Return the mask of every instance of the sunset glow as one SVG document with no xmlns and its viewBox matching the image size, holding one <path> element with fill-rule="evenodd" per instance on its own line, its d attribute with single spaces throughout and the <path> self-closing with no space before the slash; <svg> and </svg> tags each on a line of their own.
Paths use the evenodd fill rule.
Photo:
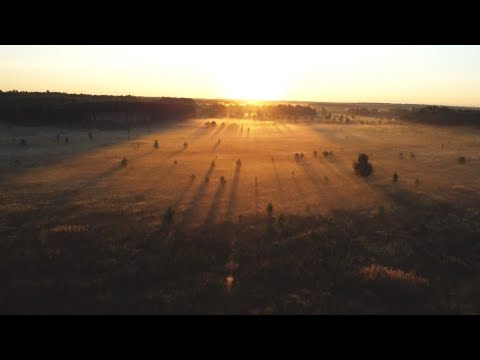
<svg viewBox="0 0 480 360">
<path fill-rule="evenodd" d="M 384 102 L 480 106 L 480 46 L 252 46 L 0 46 L 0 90 L 53 91 L 99 94 L 130 94 L 140 96 L 166 96 L 204 98 L 277 99 L 288 100 L 354 102 Z"/>
</svg>

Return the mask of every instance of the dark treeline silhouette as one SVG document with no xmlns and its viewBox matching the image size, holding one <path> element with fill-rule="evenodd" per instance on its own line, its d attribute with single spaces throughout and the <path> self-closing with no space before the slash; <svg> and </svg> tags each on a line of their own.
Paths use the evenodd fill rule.
<svg viewBox="0 0 480 360">
<path fill-rule="evenodd" d="M 198 103 L 198 114 L 200 117 L 211 118 L 221 118 L 225 117 L 236 118 L 255 118 L 260 120 L 263 119 L 288 118 L 311 118 L 316 117 L 317 112 L 313 107 L 301 105 L 282 104 L 276 105 L 257 105 L 227 104 L 220 102 L 214 103 Z"/>
<path fill-rule="evenodd" d="M 46 125 L 55 124 L 105 127 L 118 126 L 129 126 L 133 124 L 150 124 L 193 117 L 196 115 L 196 104 L 194 100 L 186 98 L 147 98 L 130 96 L 91 95 L 83 94 L 72 94 L 53 92 L 25 92 L 11 91 L 9 92 L 0 92 L 0 120 L 20 125 Z"/>
<path fill-rule="evenodd" d="M 423 123 L 443 125 L 480 125 L 480 110 L 466 109 L 460 109 L 443 106 L 422 106 L 424 107 L 406 108 L 392 108 L 387 110 L 381 111 L 377 108 L 368 108 L 362 107 L 348 109 L 347 114 L 352 115 L 394 118 L 419 123 Z"/>
</svg>

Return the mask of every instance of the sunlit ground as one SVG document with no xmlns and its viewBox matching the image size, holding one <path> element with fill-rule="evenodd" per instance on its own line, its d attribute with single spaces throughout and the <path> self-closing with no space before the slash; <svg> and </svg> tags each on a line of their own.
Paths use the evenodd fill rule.
<svg viewBox="0 0 480 360">
<path fill-rule="evenodd" d="M 217 119 L 218 126 L 210 129 L 204 126 L 205 120 L 196 120 L 170 128 L 154 129 L 149 133 L 144 129 L 133 130 L 129 141 L 126 131 L 93 131 L 94 143 L 89 143 L 86 131 L 73 131 L 61 137 L 70 136 L 70 144 L 55 144 L 56 129 L 14 129 L 17 138 L 25 137 L 29 144 L 26 150 L 10 143 L 12 135 L 3 137 L 1 159 L 3 208 L 39 206 L 34 199 L 41 198 L 46 207 L 57 200 L 58 210 L 73 205 L 77 211 L 62 213 L 60 218 L 50 217 L 53 227 L 59 222 L 81 224 L 83 216 L 121 210 L 147 217 L 153 227 L 160 222 L 164 210 L 171 205 L 176 211 L 176 222 L 188 227 L 227 220 L 236 222 L 239 216 L 264 214 L 268 203 L 272 203 L 275 214 L 327 214 L 331 209 L 388 206 L 389 201 L 383 190 L 393 186 L 391 179 L 395 171 L 399 176 L 398 187 L 445 197 L 451 187 L 479 190 L 480 180 L 477 175 L 480 169 L 480 134 L 477 130 L 465 132 L 460 129 L 437 129 L 425 126 L 359 126 L 319 125 L 266 121 Z M 359 178 L 352 172 L 352 164 L 360 151 L 369 154 L 375 170 L 374 175 L 367 180 Z M 467 164 L 461 167 L 456 161 L 459 156 L 467 156 Z M 118 168 L 124 155 L 128 160 L 127 168 Z M 304 154 L 304 160 L 294 161 L 295 152 Z M 333 158 L 324 158 L 322 151 L 333 151 Z M 155 138 L 159 143 L 159 150 L 152 148 Z M 222 175 L 227 181 L 223 187 L 219 182 Z M 403 152 L 405 159 L 399 160 L 399 152 Z M 235 165 L 239 158 L 242 166 Z M 415 186 L 417 177 L 421 184 Z"/>
</svg>

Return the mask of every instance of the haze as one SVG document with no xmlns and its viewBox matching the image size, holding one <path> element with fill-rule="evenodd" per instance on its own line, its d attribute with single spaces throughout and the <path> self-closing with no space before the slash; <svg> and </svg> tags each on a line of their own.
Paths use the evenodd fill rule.
<svg viewBox="0 0 480 360">
<path fill-rule="evenodd" d="M 168 96 L 202 98 L 232 98 L 258 100 L 279 100 L 407 103 L 470 106 L 480 106 L 480 46 L 219 46 L 78 46 L 0 46 L 0 90 L 41 91 L 48 90 L 75 93 L 134 95 L 139 96 Z"/>
</svg>

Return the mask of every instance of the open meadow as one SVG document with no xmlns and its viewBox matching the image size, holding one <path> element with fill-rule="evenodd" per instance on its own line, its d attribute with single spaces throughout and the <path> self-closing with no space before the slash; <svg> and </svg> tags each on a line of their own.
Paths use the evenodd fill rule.
<svg viewBox="0 0 480 360">
<path fill-rule="evenodd" d="M 480 313 L 480 129 L 472 127 L 439 127 L 404 123 L 373 125 L 348 125 L 244 119 L 215 119 L 216 126 L 205 125 L 213 119 L 195 119 L 165 126 L 133 128 L 129 133 L 125 130 L 98 130 L 76 129 L 0 125 L 0 313 L 232 313 L 247 314 Z M 357 177 L 351 166 L 361 152 L 367 154 L 375 172 L 368 178 Z M 395 172 L 399 181 L 392 181 Z"/>
</svg>

